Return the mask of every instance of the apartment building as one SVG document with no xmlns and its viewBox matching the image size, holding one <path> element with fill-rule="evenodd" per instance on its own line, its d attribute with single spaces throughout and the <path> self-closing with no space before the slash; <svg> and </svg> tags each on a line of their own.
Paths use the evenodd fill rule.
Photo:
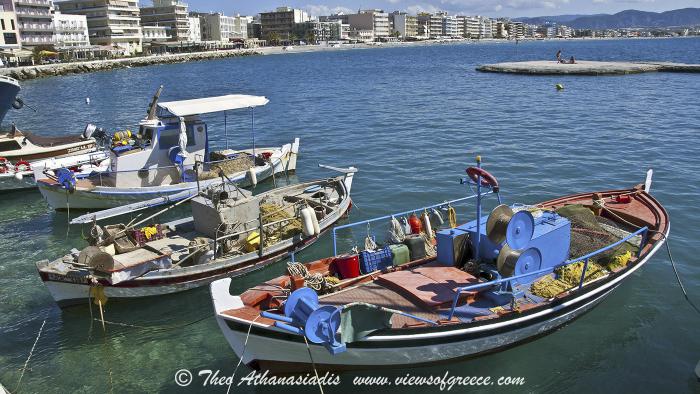
<svg viewBox="0 0 700 394">
<path fill-rule="evenodd" d="M 380 9 L 375 9 L 371 10 L 362 10 L 356 14 L 350 14 L 346 15 L 347 19 L 351 31 L 372 31 L 372 39 L 374 40 L 384 38 L 389 36 L 391 32 L 390 29 L 389 14 Z M 365 33 L 362 37 L 366 37 Z"/>
<path fill-rule="evenodd" d="M 161 26 L 166 28 L 169 41 L 180 42 L 189 40 L 188 4 L 177 0 L 153 0 L 153 5 L 149 7 L 144 7 L 140 8 L 141 26 Z"/>
<path fill-rule="evenodd" d="M 311 43 L 316 43 L 326 41 L 333 41 L 343 39 L 343 25 L 341 20 L 327 21 L 312 20 L 305 22 L 296 24 L 292 34 L 299 40 L 302 40 Z"/>
<path fill-rule="evenodd" d="M 226 16 L 220 13 L 211 13 L 209 14 L 198 14 L 200 19 L 201 29 L 201 40 L 206 41 L 229 42 L 235 39 L 248 39 L 248 34 L 247 27 L 249 18 L 238 15 L 234 16 Z"/>
<path fill-rule="evenodd" d="M 20 34 L 18 28 L 17 17 L 14 11 L 13 0 L 0 0 L 0 50 L 15 50 L 20 49 L 21 45 L 19 40 Z"/>
<path fill-rule="evenodd" d="M 202 40 L 200 18 L 196 16 L 188 16 L 188 33 L 187 42 L 201 42 Z"/>
<path fill-rule="evenodd" d="M 131 55 L 142 52 L 142 32 L 140 24 L 140 11 L 137 0 L 66 0 L 57 3 L 62 14 L 86 15 L 90 40 L 91 45 L 107 46 L 119 49 L 125 55 Z"/>
<path fill-rule="evenodd" d="M 446 12 L 438 13 L 441 18 L 442 36 L 447 37 L 458 37 L 462 35 L 459 32 L 458 21 L 456 17 L 449 15 Z"/>
<path fill-rule="evenodd" d="M 87 18 L 85 15 L 78 15 L 66 14 L 56 11 L 53 16 L 54 35 L 55 45 L 56 49 L 72 49 L 89 47 L 90 45 Z"/>
<path fill-rule="evenodd" d="M 397 32 L 401 37 L 406 38 L 413 38 L 418 37 L 418 25 L 417 18 L 413 16 L 406 14 L 408 13 L 396 11 L 389 15 L 392 22 L 392 33 Z"/>
<path fill-rule="evenodd" d="M 17 23 L 20 36 L 20 42 L 23 47 L 31 47 L 41 45 L 52 45 L 55 43 L 54 38 L 53 15 L 54 7 L 52 0 L 14 0 L 14 10 L 17 17 Z"/>
<path fill-rule="evenodd" d="M 280 40 L 289 40 L 293 33 L 295 28 L 295 24 L 311 21 L 308 13 L 302 10 L 288 7 L 278 7 L 275 11 L 269 12 L 264 12 L 260 13 L 260 17 L 262 38 L 265 39 L 273 35 L 277 35 Z"/>
</svg>

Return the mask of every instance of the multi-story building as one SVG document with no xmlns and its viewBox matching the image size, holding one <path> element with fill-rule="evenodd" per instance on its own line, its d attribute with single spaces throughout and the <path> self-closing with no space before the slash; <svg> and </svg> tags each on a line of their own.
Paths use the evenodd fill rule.
<svg viewBox="0 0 700 394">
<path fill-rule="evenodd" d="M 479 17 L 480 24 L 479 29 L 479 38 L 493 38 L 494 34 L 495 25 L 493 20 L 489 18 L 485 17 Z"/>
<path fill-rule="evenodd" d="M 413 16 L 406 14 L 408 13 L 396 11 L 389 15 L 393 25 L 392 29 L 392 33 L 396 32 L 405 39 L 408 38 L 416 38 L 418 35 L 418 25 L 417 18 Z"/>
<path fill-rule="evenodd" d="M 509 33 L 507 27 L 507 22 L 501 21 L 496 21 L 495 24 L 495 28 L 496 32 L 494 36 L 496 38 L 502 39 L 506 39 L 509 38 Z"/>
<path fill-rule="evenodd" d="M 229 42 L 235 39 L 248 39 L 248 30 L 247 32 L 248 21 L 247 17 L 242 17 L 238 15 L 232 17 L 217 13 L 211 14 L 199 14 L 201 29 L 202 41 L 210 41 Z"/>
<path fill-rule="evenodd" d="M 460 32 L 462 37 L 471 38 L 479 38 L 479 26 L 480 24 L 479 17 L 469 16 L 457 16 L 458 28 Z"/>
<path fill-rule="evenodd" d="M 296 24 L 293 33 L 297 38 L 297 39 L 305 41 L 308 43 L 316 43 L 324 41 L 329 41 L 342 40 L 343 27 L 342 21 L 339 20 L 329 21 L 312 20 Z"/>
<path fill-rule="evenodd" d="M 437 14 L 441 16 L 441 25 L 442 29 L 441 34 L 445 37 L 457 37 L 461 36 L 459 33 L 458 22 L 457 17 L 448 15 L 446 12 L 442 12 Z"/>
<path fill-rule="evenodd" d="M 431 14 L 429 20 L 429 38 L 438 38 L 443 36 L 443 22 L 442 13 L 437 13 L 435 14 Z"/>
<path fill-rule="evenodd" d="M 142 26 L 143 42 L 144 46 L 155 43 L 166 42 L 170 39 L 169 32 L 170 29 L 164 26 Z"/>
<path fill-rule="evenodd" d="M 90 47 L 87 19 L 85 15 L 76 15 L 66 14 L 56 11 L 53 16 L 54 33 L 55 45 L 57 49 L 69 49 L 85 47 Z"/>
<path fill-rule="evenodd" d="M 347 22 L 350 26 L 351 31 L 372 30 L 372 40 L 388 37 L 390 34 L 389 14 L 380 9 L 374 9 L 372 10 L 362 10 L 356 14 L 350 14 L 346 15 L 347 19 Z"/>
<path fill-rule="evenodd" d="M 293 34 L 295 28 L 295 24 L 306 22 L 310 20 L 308 13 L 302 10 L 288 7 L 279 7 L 274 11 L 260 13 L 261 31 L 264 40 L 276 35 L 278 39 L 285 41 L 290 39 Z"/>
<path fill-rule="evenodd" d="M 52 0 L 14 0 L 14 8 L 17 19 L 20 36 L 21 45 L 24 47 L 29 47 L 41 45 L 54 45 L 54 39 L 53 14 L 54 8 Z"/>
<path fill-rule="evenodd" d="M 510 38 L 519 39 L 523 39 L 525 36 L 525 24 L 522 22 L 509 21 L 507 25 L 508 34 Z"/>
<path fill-rule="evenodd" d="M 189 41 L 188 4 L 177 0 L 153 0 L 153 5 L 150 7 L 144 7 L 140 8 L 141 26 L 161 26 L 166 27 L 169 40 L 174 42 Z"/>
<path fill-rule="evenodd" d="M 120 49 L 124 55 L 131 55 L 142 52 L 142 32 L 140 24 L 140 12 L 137 0 L 66 0 L 57 3 L 62 13 L 67 14 L 86 15 L 91 45 L 107 46 Z"/>
<path fill-rule="evenodd" d="M 196 16 L 188 16 L 188 33 L 187 42 L 193 42 L 197 43 L 202 41 L 201 29 L 200 18 Z"/>
<path fill-rule="evenodd" d="M 2 0 L 0 3 L 0 50 L 11 50 L 20 49 L 21 45 L 19 40 L 20 34 L 18 28 L 17 17 L 14 11 L 13 0 Z"/>
</svg>

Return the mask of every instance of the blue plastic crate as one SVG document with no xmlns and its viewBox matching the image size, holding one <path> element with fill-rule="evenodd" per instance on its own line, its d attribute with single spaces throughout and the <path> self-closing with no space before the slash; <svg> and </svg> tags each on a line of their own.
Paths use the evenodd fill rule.
<svg viewBox="0 0 700 394">
<path fill-rule="evenodd" d="M 360 252 L 360 268 L 362 273 L 365 274 L 378 270 L 383 270 L 393 265 L 393 256 L 389 247 L 385 247 L 376 251 L 364 251 Z"/>
</svg>

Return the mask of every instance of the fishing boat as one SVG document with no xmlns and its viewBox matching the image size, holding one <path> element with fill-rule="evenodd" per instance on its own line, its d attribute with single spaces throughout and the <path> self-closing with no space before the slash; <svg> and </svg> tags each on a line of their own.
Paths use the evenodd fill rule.
<svg viewBox="0 0 700 394">
<path fill-rule="evenodd" d="M 32 188 L 36 188 L 35 173 L 40 178 L 59 170 L 64 169 L 73 172 L 76 178 L 86 177 L 97 172 L 101 172 L 109 170 L 109 153 L 105 150 L 95 150 L 95 151 L 59 158 L 53 158 L 30 162 L 13 163 L 5 158 L 0 158 L 0 190 L 6 191 Z"/>
<path fill-rule="evenodd" d="M 59 158 L 92 151 L 96 150 L 96 140 L 90 135 L 83 133 L 74 135 L 52 136 L 42 136 L 32 133 L 24 131 L 20 131 L 15 125 L 12 125 L 10 131 L 6 133 L 0 134 L 0 157 L 4 158 L 16 164 L 29 163 L 33 161 L 50 158 Z"/>
<path fill-rule="evenodd" d="M 670 229 L 668 213 L 650 193 L 651 169 L 644 184 L 627 189 L 579 193 L 530 205 L 502 205 L 498 181 L 478 163 L 467 170 L 469 177 L 462 181 L 477 189 L 474 195 L 413 211 L 423 213 L 420 219 L 411 215 L 407 228 L 397 219 L 411 211 L 333 228 L 335 256 L 303 264 L 289 264 L 288 274 L 266 281 L 238 295 L 230 294 L 230 279 L 221 279 L 210 284 L 211 296 L 219 328 L 240 360 L 252 368 L 287 373 L 316 369 L 331 370 L 393 368 L 448 362 L 504 349 L 547 334 L 589 311 L 653 257 L 665 241 Z M 336 230 L 371 224 L 375 227 L 386 221 L 391 231 L 387 246 L 345 255 L 337 255 Z M 457 226 L 453 203 L 476 199 L 476 218 Z M 450 228 L 439 229 L 437 215 L 445 205 L 450 205 Z M 481 216 L 482 202 L 495 195 L 499 204 L 489 215 Z M 309 287 L 322 278 L 322 286 Z"/>
<path fill-rule="evenodd" d="M 216 279 L 236 277 L 264 267 L 312 244 L 327 230 L 347 213 L 351 205 L 350 194 L 355 168 L 326 167 L 343 173 L 339 176 L 277 188 L 254 196 L 249 192 L 229 183 L 212 186 L 191 198 L 192 217 L 158 224 L 152 215 L 138 223 L 102 226 L 95 224 L 91 230 L 90 246 L 80 250 L 74 249 L 64 256 L 53 261 L 44 260 L 36 264 L 41 278 L 52 296 L 60 306 L 86 302 L 92 291 L 99 291 L 100 296 L 117 299 L 153 296 L 179 292 L 205 285 Z"/>
<path fill-rule="evenodd" d="M 19 82 L 15 79 L 7 76 L 0 76 L 0 122 L 1 124 L 10 108 L 21 106 L 21 99 L 18 100 L 17 96 L 21 89 Z"/>
<path fill-rule="evenodd" d="M 129 130 L 114 133 L 110 150 L 110 170 L 77 180 L 71 173 L 64 171 L 36 179 L 39 190 L 50 206 L 57 210 L 70 209 L 105 209 L 177 194 L 186 197 L 196 194 L 197 190 L 227 181 L 237 182 L 242 187 L 251 186 L 278 173 L 288 173 L 296 171 L 296 161 L 299 145 L 299 139 L 279 147 L 256 147 L 253 108 L 266 105 L 269 101 L 266 97 L 236 94 L 179 101 L 158 102 L 162 86 L 154 96 L 145 119 L 140 122 L 138 133 L 133 133 Z M 227 111 L 250 109 L 253 134 L 253 147 L 248 149 L 211 151 L 209 144 L 209 129 L 201 115 Z M 223 130 L 227 134 L 226 123 Z"/>
</svg>

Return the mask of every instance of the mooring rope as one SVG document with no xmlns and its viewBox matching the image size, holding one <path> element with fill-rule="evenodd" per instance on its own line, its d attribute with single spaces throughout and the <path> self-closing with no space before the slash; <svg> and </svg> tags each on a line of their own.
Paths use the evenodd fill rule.
<svg viewBox="0 0 700 394">
<path fill-rule="evenodd" d="M 321 394 L 324 394 L 323 388 L 321 383 L 317 369 L 314 361 L 312 355 L 311 351 L 306 335 L 301 335 L 304 339 L 313 369 L 316 377 L 319 388 Z"/>
<path fill-rule="evenodd" d="M 229 382 L 229 384 L 227 390 L 227 394 L 229 393 L 235 376 L 242 362 L 247 349 L 247 346 L 252 327 L 255 322 L 260 316 L 261 315 L 257 315 L 251 322 L 248 329 L 244 343 L 244 347 L 238 362 Z"/>
<path fill-rule="evenodd" d="M 19 392 L 20 385 L 24 374 L 38 342 L 41 335 L 46 322 L 46 319 L 44 319 L 41 326 L 39 331 L 35 340 L 28 356 L 25 362 L 23 367 L 15 389 L 16 392 Z"/>
</svg>

